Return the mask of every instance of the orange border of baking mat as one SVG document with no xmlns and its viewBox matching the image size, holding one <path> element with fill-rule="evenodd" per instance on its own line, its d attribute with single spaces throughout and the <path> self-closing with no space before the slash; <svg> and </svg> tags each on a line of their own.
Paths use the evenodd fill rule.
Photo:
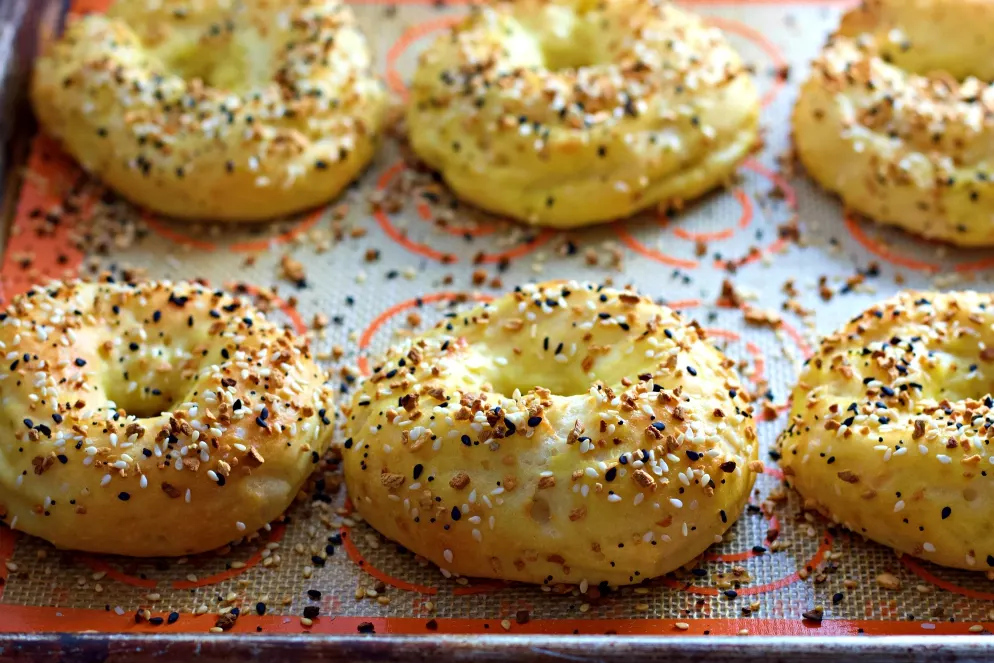
<svg viewBox="0 0 994 663">
<path fill-rule="evenodd" d="M 309 627 L 304 627 L 296 616 L 243 615 L 236 621 L 230 633 L 271 633 L 357 634 L 360 624 L 378 634 L 435 634 L 632 635 L 686 636 L 690 635 L 819 636 L 888 635 L 977 635 L 969 630 L 975 622 L 894 622 L 883 620 L 826 620 L 819 622 L 795 619 L 547 619 L 531 620 L 523 624 L 495 619 L 443 618 L 317 617 Z M 215 624 L 215 615 L 208 614 L 196 616 L 183 612 L 173 625 L 153 626 L 147 622 L 135 623 L 133 615 L 90 609 L 4 606 L 0 613 L 0 632 L 59 632 L 91 630 L 106 633 L 184 633 L 208 631 Z M 981 622 L 986 631 L 994 631 L 994 622 Z M 152 613 L 164 617 L 167 613 Z"/>
</svg>

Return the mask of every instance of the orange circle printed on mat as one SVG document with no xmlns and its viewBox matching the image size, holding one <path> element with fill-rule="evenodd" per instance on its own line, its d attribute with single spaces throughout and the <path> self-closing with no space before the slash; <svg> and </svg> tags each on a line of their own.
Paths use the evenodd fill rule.
<svg viewBox="0 0 994 663">
<path fill-rule="evenodd" d="M 446 264 L 458 263 L 461 258 L 455 251 L 443 251 L 428 244 L 411 239 L 406 229 L 402 229 L 395 224 L 391 214 L 381 206 L 376 206 L 373 213 L 374 218 L 381 229 L 391 240 L 405 249 L 420 256 Z M 478 252 L 478 260 L 483 263 L 501 263 L 527 255 L 546 243 L 555 236 L 555 232 L 547 229 L 539 229 L 507 222 L 507 229 L 512 232 L 522 229 L 529 235 L 523 242 L 511 248 L 495 252 Z M 397 161 L 381 175 L 376 184 L 376 190 L 385 191 L 394 179 L 400 176 L 407 167 L 403 161 Z M 431 220 L 431 213 L 426 203 L 421 202 L 416 205 L 416 213 L 424 220 Z M 481 229 L 474 230 L 471 234 L 476 236 L 496 233 L 496 227 L 490 223 L 484 223 Z M 462 236 L 467 233 L 444 231 L 448 234 L 457 234 Z"/>
<path fill-rule="evenodd" d="M 721 230 L 704 233 L 692 232 L 681 227 L 678 223 L 664 218 L 659 220 L 660 225 L 672 231 L 673 236 L 681 240 L 720 242 L 730 239 L 750 226 L 755 212 L 755 204 L 749 195 L 737 188 L 731 192 L 742 208 L 735 226 Z M 680 269 L 695 269 L 702 263 L 693 258 L 687 258 L 672 254 L 660 249 L 649 247 L 628 231 L 638 219 L 618 221 L 613 226 L 618 238 L 625 246 L 639 254 L 656 262 Z M 797 201 L 796 192 L 784 178 L 754 159 L 747 159 L 742 167 L 763 177 L 774 185 L 790 211 L 790 220 L 796 219 Z M 788 240 L 777 233 L 777 237 L 765 247 L 752 249 L 745 257 L 734 259 L 716 259 L 713 264 L 715 268 L 726 269 L 733 266 L 737 267 L 757 261 L 764 256 L 776 254 L 786 246 Z M 778 232 L 776 228 L 771 228 L 766 231 Z M 715 196 L 722 195 L 716 191 Z"/>
<path fill-rule="evenodd" d="M 907 269 L 935 274 L 939 272 L 949 270 L 960 273 L 969 273 L 994 268 L 994 256 L 959 262 L 949 267 L 937 262 L 912 257 L 907 249 L 903 250 L 891 246 L 882 240 L 877 232 L 867 233 L 864 229 L 865 223 L 858 221 L 853 214 L 843 211 L 844 226 L 856 242 L 873 255 L 893 265 Z M 933 242 L 902 232 L 903 238 L 913 241 L 917 247 L 925 247 L 934 254 L 935 247 L 945 246 L 941 243 Z M 962 250 L 951 247 L 951 254 L 962 253 Z"/>
<path fill-rule="evenodd" d="M 147 228 L 156 235 L 177 244 L 204 251 L 228 250 L 234 252 L 259 252 L 268 250 L 274 246 L 290 242 L 312 229 L 320 220 L 327 208 L 319 207 L 304 214 L 287 230 L 276 235 L 253 240 L 240 241 L 229 244 L 220 244 L 209 239 L 189 235 L 179 230 L 178 223 L 167 223 L 151 212 L 143 210 L 141 216 Z M 230 228 L 227 232 L 236 229 Z M 259 227 L 265 227 L 264 223 Z"/>
<path fill-rule="evenodd" d="M 363 376 L 370 376 L 370 369 L 367 355 L 366 355 L 375 334 L 395 316 L 412 308 L 419 308 L 424 305 L 444 301 L 454 302 L 461 299 L 477 302 L 487 302 L 492 300 L 492 296 L 476 293 L 468 294 L 453 292 L 437 292 L 400 302 L 388 308 L 373 319 L 360 335 L 358 345 L 360 356 L 357 363 Z"/>
</svg>

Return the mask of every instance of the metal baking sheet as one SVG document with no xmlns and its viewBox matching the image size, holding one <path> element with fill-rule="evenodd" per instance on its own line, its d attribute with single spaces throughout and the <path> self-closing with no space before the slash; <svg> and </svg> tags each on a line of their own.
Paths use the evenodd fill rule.
<svg viewBox="0 0 994 663">
<path fill-rule="evenodd" d="M 520 283 L 562 277 L 633 285 L 701 322 L 765 402 L 760 434 L 767 466 L 747 511 L 722 543 L 685 571 L 602 595 L 475 580 L 453 581 L 376 534 L 353 515 L 334 473 L 325 478 L 328 500 L 304 501 L 266 535 L 228 550 L 181 560 L 132 560 L 59 551 L 36 539 L 0 528 L 0 631 L 33 634 L 8 641 L 0 656 L 43 646 L 45 633 L 90 631 L 127 636 L 79 636 L 64 647 L 162 647 L 181 659 L 190 643 L 211 643 L 212 629 L 263 636 L 236 644 L 266 656 L 268 641 L 316 657 L 295 635 L 338 637 L 343 657 L 358 634 L 432 635 L 431 641 L 397 641 L 389 656 L 511 657 L 539 659 L 545 646 L 565 656 L 607 658 L 646 654 L 704 656 L 691 636 L 708 636 L 725 658 L 747 651 L 794 660 L 821 656 L 932 655 L 935 641 L 922 636 L 960 635 L 937 650 L 951 656 L 973 657 L 994 625 L 994 583 L 982 574 L 948 570 L 896 554 L 801 512 L 796 496 L 783 490 L 776 464 L 768 453 L 784 423 L 787 391 L 816 337 L 871 303 L 901 288 L 987 287 L 994 254 L 932 244 L 852 218 L 794 167 L 790 152 L 789 114 L 798 81 L 846 5 L 837 2 L 702 1 L 684 3 L 724 31 L 754 69 L 764 100 L 764 148 L 743 164 L 736 182 L 668 218 L 650 214 L 572 233 L 526 228 L 461 206 L 406 154 L 400 123 L 392 128 L 374 163 L 347 194 L 323 209 L 269 224 L 240 228 L 175 223 L 120 202 L 84 174 L 46 136 L 29 136 L 30 118 L 21 114 L 9 135 L 31 142 L 14 190 L 5 195 L 11 209 L 0 282 L 4 299 L 46 279 L 93 275 L 106 270 L 149 278 L 200 279 L 245 292 L 312 341 L 344 393 L 391 340 L 427 327 L 449 310 L 491 297 Z M 353 6 L 378 56 L 378 66 L 399 107 L 419 50 L 467 10 L 465 2 L 415 1 L 390 4 L 363 0 Z M 21 20 L 21 60 L 31 49 L 38 24 L 45 39 L 59 22 L 58 2 L 38 3 Z M 8 67 L 6 96 L 16 105 L 25 66 Z M 901 636 L 885 649 L 848 639 L 858 635 Z M 77 0 L 72 12 L 99 11 L 104 0 Z M 631 635 L 611 650 L 612 639 L 577 640 L 577 635 Z M 321 615 L 306 627 L 299 617 L 312 604 Z M 535 649 L 521 650 L 507 635 L 526 635 Z M 364 636 L 366 658 L 381 654 Z M 804 618 L 820 605 L 823 620 Z"/>
</svg>

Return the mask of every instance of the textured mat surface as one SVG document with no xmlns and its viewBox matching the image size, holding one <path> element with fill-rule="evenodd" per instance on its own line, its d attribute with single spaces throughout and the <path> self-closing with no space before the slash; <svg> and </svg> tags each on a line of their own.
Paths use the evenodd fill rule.
<svg viewBox="0 0 994 663">
<path fill-rule="evenodd" d="M 490 582 L 449 580 L 351 517 L 334 473 L 325 478 L 330 501 L 303 502 L 291 510 L 288 522 L 228 551 L 181 560 L 135 561 L 57 551 L 39 540 L 0 530 L 0 556 L 4 561 L 0 629 L 208 629 L 218 624 L 246 630 L 530 632 L 781 633 L 820 632 L 964 633 L 990 622 L 994 584 L 982 575 L 946 570 L 896 555 L 800 513 L 796 496 L 784 492 L 769 450 L 783 424 L 786 393 L 817 332 L 825 332 L 875 300 L 903 287 L 988 287 L 992 253 L 954 251 L 844 217 L 838 204 L 789 167 L 789 109 L 808 62 L 839 18 L 841 4 L 689 3 L 725 32 L 754 68 L 764 95 L 765 149 L 744 164 L 737 182 L 667 219 L 649 215 L 575 233 L 532 230 L 458 206 L 430 176 L 405 163 L 397 139 L 389 138 L 367 173 L 343 199 L 309 215 L 248 229 L 181 225 L 140 212 L 105 195 L 44 137 L 35 138 L 5 255 L 2 284 L 5 298 L 47 278 L 93 274 L 107 269 L 161 279 L 201 278 L 234 288 L 240 283 L 277 318 L 314 337 L 315 345 L 344 388 L 397 336 L 425 328 L 449 310 L 529 280 L 562 277 L 630 284 L 700 321 L 767 402 L 760 431 L 768 472 L 759 480 L 751 506 L 725 539 L 691 569 L 621 591 L 583 596 L 568 587 L 560 593 Z M 462 5 L 441 3 L 360 4 L 354 8 L 377 50 L 379 68 L 399 102 L 420 48 L 466 10 Z M 727 278 L 745 300 L 734 305 L 720 295 Z M 306 606 L 318 606 L 321 616 L 308 626 L 300 622 Z M 803 616 L 817 606 L 823 607 L 823 623 Z M 99 10 L 99 2 L 77 2 L 76 10 Z M 780 319 L 771 324 L 757 311 L 772 311 Z"/>
</svg>

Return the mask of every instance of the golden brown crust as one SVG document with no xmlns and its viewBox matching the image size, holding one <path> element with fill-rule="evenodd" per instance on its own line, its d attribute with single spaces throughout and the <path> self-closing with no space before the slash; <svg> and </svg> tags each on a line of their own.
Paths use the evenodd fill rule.
<svg viewBox="0 0 994 663">
<path fill-rule="evenodd" d="M 130 199 L 157 212 L 177 217 L 237 221 L 266 219 L 312 207 L 335 197 L 371 159 L 384 112 L 385 94 L 371 73 L 368 49 L 349 9 L 335 0 L 248 0 L 190 3 L 183 0 L 164 0 L 153 10 L 145 0 L 118 0 L 105 15 L 90 15 L 70 23 L 63 37 L 51 45 L 36 63 L 32 88 L 33 103 L 41 124 L 86 168 Z"/>
<path fill-rule="evenodd" d="M 578 283 L 552 282 L 520 289 L 489 304 L 450 318 L 428 333 L 393 348 L 353 398 L 347 411 L 343 464 L 350 497 L 362 516 L 382 533 L 440 566 L 444 574 L 483 576 L 540 583 L 629 584 L 666 573 L 704 552 L 737 519 L 754 480 L 757 445 L 751 405 L 724 357 L 672 311 L 634 293 Z"/>
<path fill-rule="evenodd" d="M 56 282 L 15 298 L 0 320 L 0 348 L 5 354 L 0 376 L 0 500 L 4 521 L 12 528 L 45 538 L 59 547 L 138 556 L 181 555 L 213 549 L 254 532 L 282 514 L 322 456 L 331 435 L 331 396 L 322 370 L 311 360 L 307 347 L 241 300 L 196 284 L 163 282 L 128 285 L 110 283 Z"/>
<path fill-rule="evenodd" d="M 994 401 L 991 396 L 994 362 L 994 297 L 988 293 L 906 292 L 868 309 L 826 339 L 807 364 L 794 391 L 790 423 L 778 442 L 786 481 L 803 495 L 806 506 L 821 511 L 854 531 L 893 548 L 943 565 L 985 571 L 994 566 L 994 536 L 989 525 L 994 497 L 989 476 L 992 460 L 989 443 L 994 434 Z"/>
<path fill-rule="evenodd" d="M 901 227 L 910 232 L 964 246 L 994 246 L 994 186 L 991 182 L 994 145 L 994 92 L 991 87 L 993 45 L 988 27 L 994 19 L 994 4 L 984 0 L 872 0 L 844 15 L 840 29 L 812 64 L 812 75 L 802 88 L 793 116 L 795 142 L 800 160 L 815 180 L 840 196 L 848 207 L 880 222 Z"/>
<path fill-rule="evenodd" d="M 693 198 L 724 182 L 758 141 L 759 98 L 749 74 L 719 30 L 705 26 L 699 18 L 659 0 L 609 0 L 596 4 L 578 0 L 524 0 L 492 3 L 475 10 L 449 34 L 439 37 L 421 58 L 412 85 L 407 118 L 411 144 L 417 154 L 440 173 L 457 195 L 484 209 L 538 225 L 572 227 L 623 217 L 652 206 Z"/>
</svg>

